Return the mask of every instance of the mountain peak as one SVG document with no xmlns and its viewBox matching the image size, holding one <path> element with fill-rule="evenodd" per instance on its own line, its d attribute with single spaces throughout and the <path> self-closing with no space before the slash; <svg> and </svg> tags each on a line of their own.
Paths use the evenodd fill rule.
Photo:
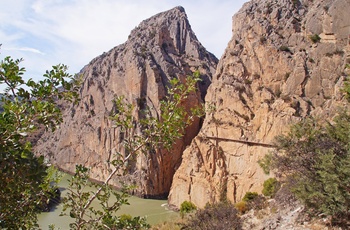
<svg viewBox="0 0 350 230">
<path fill-rule="evenodd" d="M 172 9 L 168 11 L 175 11 L 175 10 L 179 11 L 183 13 L 185 13 L 185 9 L 181 6 L 177 6 Z"/>
<path fill-rule="evenodd" d="M 217 58 L 212 54 L 208 52 L 198 40 L 190 25 L 184 7 L 178 6 L 172 9 L 157 14 L 141 22 L 131 33 L 127 42 L 128 46 L 133 46 L 129 49 L 134 49 L 136 53 L 140 53 L 144 56 L 147 56 L 161 53 L 166 62 L 174 62 L 175 59 L 184 55 L 197 59 L 204 60 L 211 62 L 217 62 Z M 194 71 L 193 67 L 202 64 L 193 62 L 190 66 Z M 204 87 L 207 87 L 209 82 L 207 80 Z"/>
<path fill-rule="evenodd" d="M 176 78 L 183 82 L 196 71 L 200 72 L 202 80 L 198 86 L 198 92 L 184 101 L 184 105 L 188 108 L 202 102 L 215 71 L 218 60 L 201 45 L 191 28 L 183 7 L 176 7 L 168 11 L 163 12 L 143 21 L 131 33 L 127 41 L 94 59 L 80 71 L 84 79 L 81 89 L 81 100 L 78 105 L 73 105 L 64 113 L 64 121 L 60 128 L 52 136 L 44 136 L 37 147 L 38 152 L 41 152 L 55 164 L 67 171 L 73 172 L 76 164 L 83 164 L 91 168 L 92 178 L 98 180 L 104 180 L 111 166 L 105 163 L 117 152 L 123 153 L 123 134 L 113 126 L 113 122 L 109 118 L 109 114 L 114 113 L 115 107 L 113 101 L 116 96 L 123 96 L 129 103 L 133 103 L 139 110 L 134 112 L 135 117 L 142 117 L 141 110 L 148 107 L 156 114 L 160 113 L 160 100 L 165 97 L 170 79 Z M 119 182 L 124 180 L 137 185 L 137 189 L 132 193 L 145 197 L 166 197 L 169 192 L 175 170 L 181 162 L 182 151 L 199 131 L 200 121 L 196 120 L 186 131 L 183 139 L 176 142 L 171 154 L 163 150 L 147 155 L 140 154 L 130 168 L 130 174 L 122 178 L 117 178 L 110 183 L 119 187 Z"/>
<path fill-rule="evenodd" d="M 192 41 L 196 41 L 197 39 L 193 31 L 192 30 L 186 14 L 184 7 L 178 6 L 166 11 L 162 12 L 155 15 L 141 22 L 130 34 L 129 38 L 138 40 L 140 42 L 145 41 L 149 43 L 152 43 L 154 39 L 160 38 L 154 35 L 162 34 L 163 38 L 165 36 L 177 41 L 179 44 L 179 40 L 189 35 Z M 176 47 L 180 50 L 185 47 Z M 143 39 L 137 39 L 141 37 Z"/>
</svg>

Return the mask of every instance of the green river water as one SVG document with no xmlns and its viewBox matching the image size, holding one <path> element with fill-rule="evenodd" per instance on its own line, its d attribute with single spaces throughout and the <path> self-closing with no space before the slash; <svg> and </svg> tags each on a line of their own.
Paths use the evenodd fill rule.
<svg viewBox="0 0 350 230">
<path fill-rule="evenodd" d="M 179 214 L 175 212 L 168 209 L 166 200 L 141 199 L 137 197 L 132 196 L 128 198 L 130 205 L 123 205 L 117 214 L 129 214 L 132 216 L 138 216 L 147 217 L 147 222 L 152 225 L 168 220 L 179 217 Z M 46 230 L 50 224 L 54 224 L 56 228 L 63 230 L 69 229 L 69 223 L 73 222 L 72 218 L 65 216 L 59 216 L 62 211 L 62 204 L 55 206 L 55 209 L 50 212 L 45 213 L 41 213 L 38 218 L 40 227 L 44 230 Z M 64 197 L 67 191 L 65 189 L 68 185 L 68 180 L 71 176 L 66 173 L 59 184 L 59 187 L 62 193 L 61 196 Z M 93 204 L 91 204 L 97 208 L 97 203 Z"/>
</svg>

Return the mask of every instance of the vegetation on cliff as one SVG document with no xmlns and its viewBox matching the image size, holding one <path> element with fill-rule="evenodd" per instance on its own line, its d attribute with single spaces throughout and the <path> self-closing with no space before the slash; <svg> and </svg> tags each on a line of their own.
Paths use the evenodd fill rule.
<svg viewBox="0 0 350 230">
<path fill-rule="evenodd" d="M 305 205 L 311 214 L 316 215 L 324 214 L 323 215 L 331 216 L 333 224 L 349 224 L 350 210 L 350 125 L 350 116 L 347 104 L 331 122 L 312 117 L 306 118 L 291 127 L 290 131 L 285 135 L 281 135 L 276 138 L 277 149 L 273 154 L 265 158 L 269 166 L 276 171 L 277 175 L 282 178 L 290 189 Z M 349 102 L 349 93 L 350 88 L 348 82 L 344 85 L 344 91 Z"/>
</svg>

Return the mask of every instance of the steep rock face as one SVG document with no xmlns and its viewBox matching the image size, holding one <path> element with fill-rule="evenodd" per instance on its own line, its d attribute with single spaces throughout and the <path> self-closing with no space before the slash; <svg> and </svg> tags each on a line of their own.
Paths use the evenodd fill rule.
<svg viewBox="0 0 350 230">
<path fill-rule="evenodd" d="M 91 61 L 81 72 L 84 80 L 80 91 L 81 99 L 78 105 L 73 105 L 65 112 L 63 125 L 52 135 L 44 135 L 37 147 L 37 152 L 44 154 L 51 162 L 68 171 L 75 172 L 75 164 L 82 164 L 92 168 L 92 178 L 96 180 L 104 180 L 109 173 L 110 165 L 107 163 L 117 151 L 123 153 L 122 143 L 123 139 L 118 129 L 114 127 L 109 117 L 114 110 L 113 99 L 117 96 L 124 96 L 127 101 L 136 105 L 140 109 L 148 106 L 159 112 L 159 103 L 166 93 L 166 88 L 170 79 L 175 77 L 183 81 L 196 70 L 200 70 L 202 81 L 199 85 L 198 93 L 184 103 L 188 107 L 202 102 L 215 71 L 218 60 L 202 46 L 191 29 L 185 12 L 182 7 L 177 7 L 169 11 L 158 14 L 144 21 L 132 31 L 127 42 L 114 48 Z M 181 155 L 185 147 L 199 131 L 199 119 L 192 126 L 188 128 L 183 139 L 178 141 L 171 152 L 162 151 L 145 156 L 139 155 L 129 175 L 124 178 L 116 178 L 112 181 L 113 185 L 118 186 L 121 179 L 136 184 L 135 194 L 145 197 L 163 197 L 168 194 L 174 173 L 181 161 Z"/>
<path fill-rule="evenodd" d="M 349 48 L 350 18 L 345 16 L 350 8 L 350 2 L 346 0 L 323 0 L 305 1 L 283 0 L 254 0 L 247 3 L 233 18 L 233 36 L 219 64 L 206 98 L 207 108 L 214 108 L 208 111 L 201 131 L 184 152 L 182 163 L 175 175 L 169 197 L 169 203 L 177 207 L 185 200 L 189 200 L 202 208 L 206 203 L 227 199 L 234 202 L 239 201 L 247 191 L 261 192 L 263 181 L 270 177 L 264 174 L 257 161 L 273 149 L 273 138 L 287 130 L 291 124 L 311 114 L 325 119 L 332 117 L 342 102 L 341 86 L 346 72 L 345 64 L 349 62 Z"/>
</svg>

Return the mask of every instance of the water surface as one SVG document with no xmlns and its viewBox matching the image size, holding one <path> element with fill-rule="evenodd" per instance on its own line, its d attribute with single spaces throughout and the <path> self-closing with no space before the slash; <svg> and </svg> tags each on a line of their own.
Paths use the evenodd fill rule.
<svg viewBox="0 0 350 230">
<path fill-rule="evenodd" d="M 177 218 L 179 215 L 175 212 L 168 209 L 167 204 L 167 200 L 142 199 L 137 197 L 132 196 L 128 198 L 129 205 L 123 205 L 117 214 L 129 214 L 134 217 L 136 216 L 147 217 L 147 222 L 152 225 L 174 218 Z M 50 224 L 54 224 L 56 228 L 63 230 L 69 229 L 69 223 L 71 223 L 75 220 L 67 216 L 60 216 L 63 206 L 61 203 L 50 212 L 42 213 L 38 216 L 39 222 L 40 227 L 44 230 L 46 230 Z M 59 184 L 60 189 L 62 193 L 62 198 L 68 192 L 64 189 L 68 186 L 68 179 L 72 177 L 68 174 L 64 174 L 64 176 Z M 97 202 L 91 205 L 98 208 Z"/>
</svg>

